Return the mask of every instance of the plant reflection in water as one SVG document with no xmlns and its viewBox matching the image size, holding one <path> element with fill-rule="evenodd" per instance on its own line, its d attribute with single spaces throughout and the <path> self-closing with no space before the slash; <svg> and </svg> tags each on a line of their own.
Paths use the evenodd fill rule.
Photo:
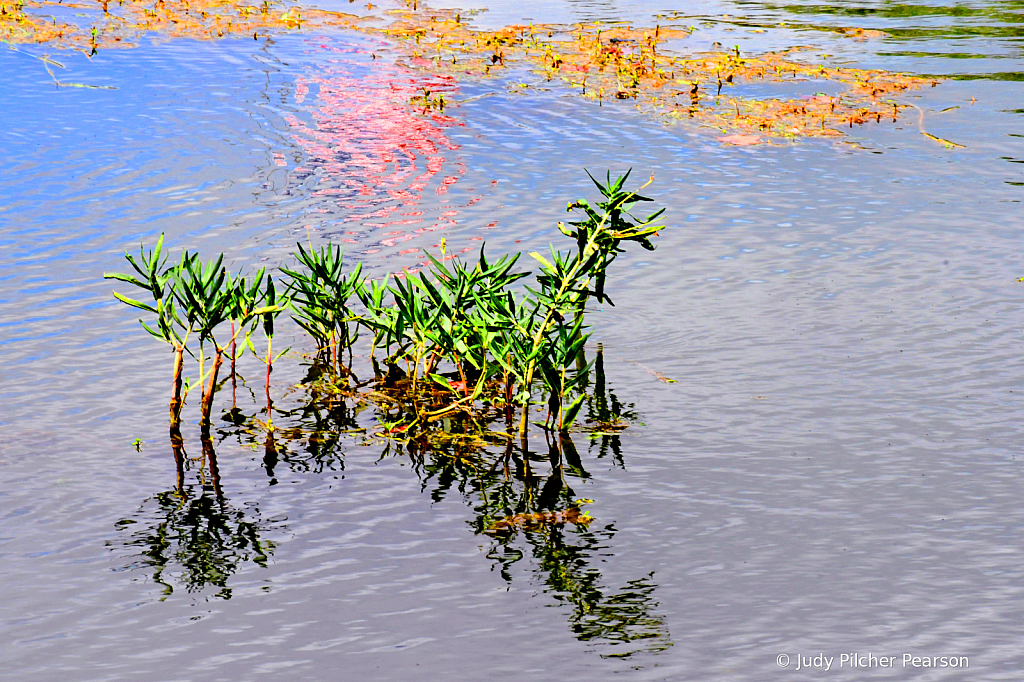
<svg viewBox="0 0 1024 682">
<path fill-rule="evenodd" d="M 175 585 L 193 594 L 216 587 L 216 598 L 231 599 L 232 589 L 227 583 L 243 564 L 250 561 L 263 567 L 275 548 L 274 543 L 260 537 L 274 523 L 260 519 L 258 510 L 248 507 L 241 509 L 230 505 L 222 492 L 216 453 L 210 438 L 202 438 L 202 456 L 196 460 L 187 455 L 180 434 L 172 434 L 171 443 L 177 470 L 177 482 L 174 489 L 158 493 L 144 502 L 136 517 L 121 520 L 115 525 L 128 537 L 108 542 L 108 546 L 119 547 L 138 552 L 122 570 L 151 569 L 153 582 L 162 586 L 165 597 L 173 593 Z M 199 485 L 186 485 L 185 474 L 198 463 Z"/>
<path fill-rule="evenodd" d="M 604 645 L 602 657 L 625 657 L 640 651 L 656 652 L 672 646 L 666 621 L 657 611 L 653 573 L 628 581 L 618 589 L 608 589 L 602 573 L 594 565 L 607 550 L 616 531 L 614 524 L 600 524 L 580 507 L 591 501 L 580 498 L 569 481 L 590 479 L 574 442 L 567 433 L 547 435 L 544 456 L 509 439 L 497 458 L 478 445 L 464 442 L 410 441 L 404 444 L 423 485 L 435 502 L 442 500 L 455 488 L 474 511 L 473 530 L 492 539 L 488 555 L 507 583 L 512 584 L 515 565 L 524 559 L 527 552 L 533 556 L 532 577 L 560 605 L 570 606 L 569 624 L 578 640 Z M 617 466 L 624 467 L 617 430 L 624 428 L 627 421 L 637 417 L 607 389 L 602 353 L 599 349 L 594 365 L 595 381 L 587 399 L 592 445 L 597 457 L 605 457 L 610 448 Z"/>
<path fill-rule="evenodd" d="M 554 605 L 569 607 L 568 623 L 578 640 L 601 645 L 601 656 L 624 657 L 642 651 L 660 651 L 671 645 L 666 620 L 658 613 L 653 572 L 628 581 L 614 590 L 595 564 L 607 553 L 616 532 L 614 524 L 599 522 L 582 508 L 589 503 L 574 488 L 592 477 L 570 433 L 548 433 L 541 449 L 501 431 L 459 430 L 458 422 L 438 421 L 431 431 L 416 434 L 370 433 L 359 423 L 387 423 L 381 407 L 359 399 L 355 375 L 340 376 L 315 359 L 283 410 L 269 403 L 247 417 L 237 406 L 225 412 L 216 433 L 221 443 L 230 440 L 264 453 L 262 463 L 272 486 L 277 482 L 276 470 L 283 466 L 295 474 L 343 471 L 346 446 L 382 444 L 381 458 L 408 457 L 424 491 L 437 503 L 456 491 L 473 511 L 470 528 L 491 543 L 486 555 L 510 586 L 520 569 L 527 568 L 531 581 L 554 599 Z M 132 535 L 120 544 L 141 551 L 127 568 L 152 570 L 154 579 L 169 595 L 176 584 L 191 593 L 217 587 L 216 597 L 231 598 L 230 577 L 247 561 L 264 567 L 275 546 L 260 536 L 276 525 L 261 519 L 256 508 L 234 509 L 223 496 L 213 441 L 204 438 L 201 459 L 188 458 L 181 437 L 171 437 L 178 478 L 177 487 L 148 499 L 137 518 L 121 521 L 117 527 Z M 586 384 L 587 425 L 581 434 L 591 441 L 585 455 L 600 459 L 610 455 L 616 468 L 625 468 L 618 432 L 638 417 L 608 388 L 600 346 Z M 198 462 L 198 486 L 185 485 L 185 473 Z M 504 414 L 496 409 L 491 427 L 503 427 Z"/>
</svg>

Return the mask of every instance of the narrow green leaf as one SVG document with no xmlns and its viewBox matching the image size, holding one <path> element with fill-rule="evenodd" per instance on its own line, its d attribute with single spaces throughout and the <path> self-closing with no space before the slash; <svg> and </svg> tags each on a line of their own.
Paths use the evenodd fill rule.
<svg viewBox="0 0 1024 682">
<path fill-rule="evenodd" d="M 157 309 L 147 304 L 126 297 L 116 292 L 112 292 L 115 298 L 131 306 L 154 314 L 158 314 Z"/>
</svg>

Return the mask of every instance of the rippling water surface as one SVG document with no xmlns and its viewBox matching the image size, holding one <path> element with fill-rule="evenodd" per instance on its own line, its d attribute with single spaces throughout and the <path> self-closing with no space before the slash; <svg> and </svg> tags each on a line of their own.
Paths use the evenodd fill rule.
<svg viewBox="0 0 1024 682">
<path fill-rule="evenodd" d="M 471 17 L 481 25 L 596 20 L 695 24 L 694 50 L 719 42 L 752 51 L 806 45 L 857 65 L 959 76 L 911 96 L 921 119 L 852 131 L 849 139 L 746 148 L 724 146 L 706 129 L 665 125 L 619 102 L 597 106 L 553 85 L 522 90 L 499 78 L 457 81 L 429 74 L 377 38 L 342 32 L 201 43 L 174 40 L 94 56 L 62 55 L 61 81 L 117 89 L 55 88 L 36 48 L 0 49 L 0 237 L 4 262 L 0 284 L 0 562 L 0 656 L 5 674 L 19 680 L 482 679 L 792 679 L 798 654 L 836 656 L 831 675 L 843 678 L 1018 680 L 1024 587 L 1021 386 L 1024 162 L 1019 3 L 783 5 L 748 3 L 672 7 L 644 2 L 495 3 Z M 232 268 L 287 265 L 295 243 L 340 242 L 375 275 L 417 267 L 442 237 L 458 253 L 545 249 L 569 199 L 593 195 L 583 170 L 630 169 L 669 212 L 657 251 L 624 254 L 609 285 L 617 304 L 593 316 L 602 366 L 590 408 L 634 415 L 624 433 L 551 444 L 535 433 L 528 451 L 499 456 L 485 494 L 590 498 L 591 524 L 497 536 L 480 531 L 488 501 L 470 481 L 482 475 L 457 455 L 395 453 L 342 433 L 370 424 L 373 416 L 340 408 L 318 417 L 302 410 L 303 338 L 293 326 L 280 333 L 294 349 L 273 374 L 279 424 L 332 423 L 337 442 L 302 444 L 222 422 L 214 452 L 204 450 L 192 423 L 177 454 L 165 436 L 170 354 L 146 337 L 101 274 L 122 269 L 123 253 L 166 232 L 168 246 L 226 253 Z M 969 657 L 970 668 L 838 669 L 840 653 Z M 248 358 L 236 393 L 239 415 L 258 419 L 264 406 L 259 364 Z M 407 103 L 425 87 L 460 105 L 423 113 Z M 886 35 L 858 41 L 837 28 L 879 29 Z M 920 134 L 924 129 L 965 147 L 949 150 Z"/>
</svg>

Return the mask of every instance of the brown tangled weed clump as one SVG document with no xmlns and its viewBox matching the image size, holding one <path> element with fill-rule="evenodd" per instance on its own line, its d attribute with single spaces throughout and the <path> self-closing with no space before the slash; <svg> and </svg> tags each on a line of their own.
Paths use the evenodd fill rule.
<svg viewBox="0 0 1024 682">
<path fill-rule="evenodd" d="M 99 49 L 136 45 L 145 34 L 200 39 L 253 35 L 256 39 L 273 31 L 336 27 L 381 35 L 395 41 L 406 66 L 463 78 L 530 73 L 542 79 L 535 83 L 516 83 L 514 91 L 557 81 L 593 101 L 627 100 L 641 110 L 668 120 L 686 119 L 722 132 L 721 141 L 739 145 L 758 143 L 766 139 L 842 136 L 855 126 L 897 120 L 908 105 L 895 99 L 908 91 L 937 84 L 937 80 L 877 70 L 865 70 L 801 61 L 798 48 L 758 55 L 742 55 L 738 47 L 684 55 L 679 48 L 694 29 L 673 25 L 643 29 L 620 24 L 512 25 L 495 31 L 472 28 L 456 10 L 435 10 L 409 0 L 406 8 L 386 11 L 382 17 L 363 17 L 265 0 L 255 6 L 243 0 L 21 0 L 11 4 L 0 0 L 0 39 L 10 43 L 43 43 L 93 54 Z M 42 15 L 56 7 L 90 11 L 95 23 L 91 29 L 46 20 Z M 818 93 L 797 98 L 785 96 L 796 86 L 817 87 L 837 94 Z M 440 109 L 451 103 L 424 95 L 411 103 Z"/>
</svg>

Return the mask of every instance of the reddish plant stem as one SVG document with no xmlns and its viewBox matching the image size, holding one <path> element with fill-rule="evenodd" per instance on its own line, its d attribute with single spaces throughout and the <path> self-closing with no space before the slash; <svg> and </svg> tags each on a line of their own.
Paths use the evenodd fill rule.
<svg viewBox="0 0 1024 682">
<path fill-rule="evenodd" d="M 270 377 L 272 370 L 272 336 L 268 341 L 268 350 L 266 358 L 266 370 L 265 389 L 267 402 L 267 406 L 268 424 L 272 417 L 271 413 L 272 403 L 270 395 Z"/>
<path fill-rule="evenodd" d="M 210 416 L 212 409 L 214 391 L 221 364 L 223 359 L 223 352 L 218 347 L 215 357 L 213 368 L 211 369 L 209 383 L 202 400 L 202 419 L 201 423 L 203 431 L 208 432 L 210 425 Z"/>
<path fill-rule="evenodd" d="M 268 401 L 270 401 L 270 377 L 272 370 L 272 364 L 268 359 L 266 366 L 266 370 L 265 389 Z"/>
<path fill-rule="evenodd" d="M 233 321 L 231 324 L 232 337 L 231 348 L 231 368 L 232 390 L 232 410 L 236 409 L 237 405 L 236 392 L 236 359 L 237 355 L 236 350 L 236 343 L 235 324 Z"/>
<path fill-rule="evenodd" d="M 184 346 L 176 346 L 174 364 L 172 386 L 172 395 L 169 408 L 170 412 L 170 427 L 172 432 L 180 430 L 180 415 L 183 402 L 182 395 L 182 378 L 183 358 Z"/>
</svg>

